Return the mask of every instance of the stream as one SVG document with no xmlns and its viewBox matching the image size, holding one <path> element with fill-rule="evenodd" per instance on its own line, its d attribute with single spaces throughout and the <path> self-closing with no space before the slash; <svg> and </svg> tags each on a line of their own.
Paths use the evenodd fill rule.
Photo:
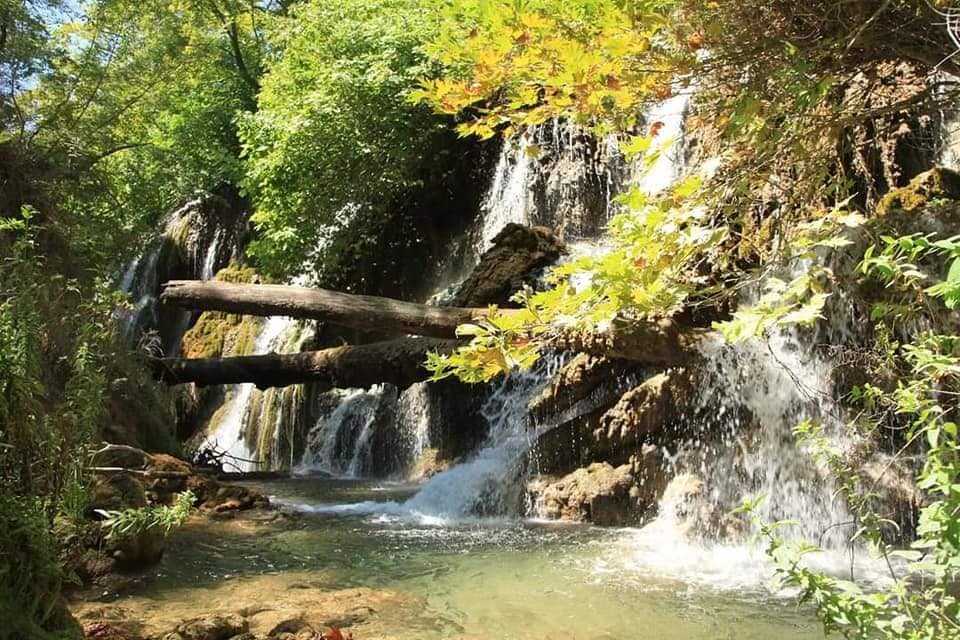
<svg viewBox="0 0 960 640">
<path fill-rule="evenodd" d="M 764 582 L 769 575 L 758 555 L 736 548 L 710 550 L 670 546 L 669 540 L 645 540 L 637 529 L 615 529 L 523 519 L 429 519 L 391 515 L 366 508 L 372 503 L 399 503 L 417 490 L 408 484 L 309 477 L 247 484 L 270 495 L 286 515 L 272 522 L 248 515 L 225 521 L 197 519 L 173 534 L 162 562 L 123 597 L 104 596 L 101 602 L 82 606 L 116 608 L 159 629 L 194 615 L 278 602 L 308 584 L 325 591 L 364 588 L 357 601 L 337 602 L 356 639 L 387 638 L 418 640 L 449 638 L 655 638 L 659 640 L 822 638 L 822 631 L 810 612 L 798 609 L 791 597 L 770 594 Z M 359 514 L 348 505 L 366 505 Z"/>
</svg>

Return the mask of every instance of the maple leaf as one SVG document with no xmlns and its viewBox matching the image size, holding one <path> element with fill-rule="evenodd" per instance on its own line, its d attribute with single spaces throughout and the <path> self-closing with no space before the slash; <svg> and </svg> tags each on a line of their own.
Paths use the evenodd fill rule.
<svg viewBox="0 0 960 640">
<path fill-rule="evenodd" d="M 341 631 L 338 627 L 331 627 L 329 631 L 325 634 L 321 636 L 321 640 L 347 640 Z"/>
<path fill-rule="evenodd" d="M 665 126 L 664 122 L 660 121 L 656 121 L 650 124 L 649 131 L 649 137 L 656 137 L 659 133 L 661 129 Z"/>
</svg>

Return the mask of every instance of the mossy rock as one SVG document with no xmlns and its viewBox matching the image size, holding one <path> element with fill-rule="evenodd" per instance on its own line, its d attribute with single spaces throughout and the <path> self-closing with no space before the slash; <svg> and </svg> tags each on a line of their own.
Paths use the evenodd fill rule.
<svg viewBox="0 0 960 640">
<path fill-rule="evenodd" d="M 232 329 L 240 323 L 240 316 L 218 312 L 203 312 L 197 321 L 183 336 L 181 340 L 181 352 L 185 358 L 208 358 L 222 355 L 226 336 Z"/>
<path fill-rule="evenodd" d="M 213 311 L 208 311 L 201 314 L 196 323 L 184 335 L 181 340 L 181 352 L 185 358 L 201 358 L 218 357 L 226 355 L 247 355 L 251 353 L 261 324 L 261 319 Z M 253 267 L 232 263 L 216 274 L 214 279 L 221 282 L 242 283 L 256 283 L 261 281 Z"/>
<path fill-rule="evenodd" d="M 925 207 L 931 202 L 937 200 L 953 200 L 960 199 L 960 173 L 942 167 L 932 169 L 917 176 L 906 186 L 891 191 L 882 198 L 876 209 L 877 215 L 884 216 L 896 211 L 909 212 L 916 211 Z"/>
<path fill-rule="evenodd" d="M 222 282 L 239 283 L 243 283 L 247 284 L 264 282 L 254 268 L 250 266 L 245 266 L 235 262 L 222 269 L 214 276 L 214 280 Z"/>
</svg>

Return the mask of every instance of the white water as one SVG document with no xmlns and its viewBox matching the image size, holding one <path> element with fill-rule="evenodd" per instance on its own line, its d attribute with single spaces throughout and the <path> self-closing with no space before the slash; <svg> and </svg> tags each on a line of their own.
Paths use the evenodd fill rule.
<svg viewBox="0 0 960 640">
<path fill-rule="evenodd" d="M 491 247 L 494 237 L 509 223 L 529 224 L 530 218 L 530 204 L 528 196 L 528 184 L 531 160 L 529 136 L 524 136 L 518 142 L 505 141 L 497 162 L 492 183 L 481 205 L 481 224 L 474 252 L 479 256 Z"/>
<path fill-rule="evenodd" d="M 431 407 L 430 388 L 428 383 L 420 382 L 412 385 L 401 393 L 398 400 L 397 415 L 397 425 L 400 432 L 406 440 L 409 458 L 413 462 L 418 461 L 431 446 L 430 428 L 431 422 L 434 417 Z"/>
<path fill-rule="evenodd" d="M 246 419 L 251 405 L 251 400 L 256 389 L 253 383 L 233 385 L 227 396 L 226 404 L 222 409 L 213 431 L 205 438 L 199 448 L 200 452 L 209 448 L 226 454 L 231 458 L 225 463 L 237 471 L 248 471 L 256 469 L 255 452 L 248 446 L 245 436 Z M 275 349 L 276 343 L 283 333 L 296 325 L 296 321 L 288 318 L 275 316 L 267 319 L 255 342 L 252 355 L 263 355 Z"/>
<path fill-rule="evenodd" d="M 309 441 L 300 464 L 295 468 L 296 473 L 324 472 L 335 476 L 351 478 L 360 477 L 372 467 L 370 456 L 371 441 L 386 394 L 393 394 L 394 390 L 383 385 L 376 385 L 368 389 L 339 389 L 331 392 L 337 399 L 336 407 L 327 415 L 320 418 L 309 434 Z"/>
<path fill-rule="evenodd" d="M 648 127 L 657 126 L 658 130 L 655 140 L 655 145 L 661 152 L 650 166 L 643 166 L 643 163 L 634 163 L 633 174 L 630 181 L 648 195 L 654 195 L 671 186 L 680 178 L 685 166 L 684 154 L 685 150 L 685 122 L 690 100 L 690 92 L 681 92 L 662 102 L 652 106 L 644 118 Z"/>
<path fill-rule="evenodd" d="M 160 259 L 164 250 L 164 239 L 181 239 L 182 249 L 186 251 L 186 265 L 189 277 L 205 280 L 210 279 L 215 275 L 217 265 L 227 260 L 221 254 L 226 250 L 229 231 L 216 223 L 204 220 L 202 214 L 202 201 L 191 200 L 167 216 L 162 232 L 145 251 L 131 261 L 120 278 L 119 289 L 133 299 L 133 309 L 121 315 L 123 333 L 128 343 L 133 344 L 140 340 L 143 332 L 155 332 L 159 327 L 160 319 L 157 305 L 161 274 Z M 178 350 L 180 338 L 189 327 L 192 315 L 189 311 L 179 312 L 173 323 L 175 329 L 168 335 L 168 344 L 161 345 L 169 356 Z M 202 242 L 203 229 L 212 224 L 213 234 L 205 249 Z"/>
</svg>

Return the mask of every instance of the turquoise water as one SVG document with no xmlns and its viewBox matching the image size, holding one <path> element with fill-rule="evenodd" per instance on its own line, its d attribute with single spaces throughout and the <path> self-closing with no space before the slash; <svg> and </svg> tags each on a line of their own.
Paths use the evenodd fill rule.
<svg viewBox="0 0 960 640">
<path fill-rule="evenodd" d="M 290 514 L 273 521 L 245 515 L 229 522 L 196 521 L 174 534 L 162 563 L 144 582 L 110 604 L 135 615 L 155 618 L 158 624 L 210 606 L 240 606 L 265 597 L 283 600 L 282 586 L 295 579 L 333 590 L 360 587 L 397 594 L 398 599 L 370 606 L 375 610 L 351 628 L 357 640 L 384 638 L 428 640 L 446 638 L 588 639 L 643 638 L 662 640 L 736 639 L 747 640 L 823 638 L 822 631 L 808 611 L 799 611 L 789 598 L 772 596 L 755 576 L 747 576 L 742 556 L 678 547 L 664 540 L 662 554 L 656 541 L 641 541 L 636 531 L 604 529 L 582 525 L 519 521 L 426 522 L 365 507 L 362 514 L 336 510 L 338 504 L 401 501 L 415 491 L 415 487 L 354 481 L 300 479 L 252 485 L 273 497 Z M 678 575 L 670 575 L 671 556 L 677 558 Z M 761 565 L 752 565 L 758 577 L 767 570 Z"/>
</svg>

